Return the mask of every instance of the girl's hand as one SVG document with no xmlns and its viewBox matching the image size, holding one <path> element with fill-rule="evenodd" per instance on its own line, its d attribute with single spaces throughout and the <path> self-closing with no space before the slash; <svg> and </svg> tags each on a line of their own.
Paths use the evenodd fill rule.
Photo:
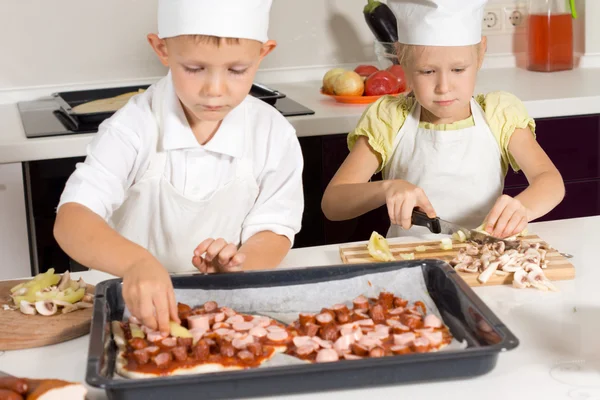
<svg viewBox="0 0 600 400">
<path fill-rule="evenodd" d="M 246 258 L 245 254 L 239 253 L 237 247 L 231 243 L 228 244 L 224 239 L 220 238 L 215 240 L 211 238 L 203 241 L 194 251 L 194 255 L 192 259 L 193 264 L 201 273 L 226 272 L 233 272 L 242 270 L 242 264 Z"/>
<path fill-rule="evenodd" d="M 486 218 L 485 230 L 494 237 L 501 238 L 506 238 L 518 234 L 524 230 L 528 223 L 528 209 L 517 199 L 503 194 L 496 202 L 494 206 Z"/>
<path fill-rule="evenodd" d="M 400 180 L 385 181 L 385 191 L 386 203 L 391 223 L 397 225 L 401 225 L 403 229 L 410 229 L 412 222 L 412 212 L 416 206 L 426 213 L 430 218 L 434 218 L 436 214 L 430 202 L 422 189 L 408 182 Z"/>
</svg>

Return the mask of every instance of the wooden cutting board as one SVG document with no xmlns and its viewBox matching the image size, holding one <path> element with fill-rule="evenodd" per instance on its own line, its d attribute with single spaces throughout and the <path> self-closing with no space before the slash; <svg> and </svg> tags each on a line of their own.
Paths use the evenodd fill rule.
<svg viewBox="0 0 600 400">
<path fill-rule="evenodd" d="M 414 253 L 415 259 L 440 259 L 449 262 L 457 255 L 460 248 L 466 247 L 466 243 L 461 243 L 453 242 L 453 250 L 441 250 L 439 241 L 430 242 L 390 243 L 390 249 L 396 259 L 401 260 L 400 254 Z M 569 280 L 575 278 L 575 268 L 569 261 L 556 250 L 551 250 L 546 253 L 546 258 L 549 262 L 548 267 L 544 269 L 544 273 L 549 280 Z M 377 262 L 369 255 L 366 242 L 365 244 L 348 245 L 344 245 L 339 248 L 341 258 L 343 263 L 348 264 L 368 263 Z M 457 272 L 470 286 L 484 286 L 508 284 L 512 284 L 512 273 L 506 276 L 502 276 L 494 274 L 484 285 L 477 280 L 479 273 L 473 273 Z M 538 235 L 530 235 L 520 239 L 532 243 L 538 242 L 548 246 Z M 415 252 L 416 246 L 426 246 L 426 252 Z"/>
<path fill-rule="evenodd" d="M 10 288 L 28 280 L 11 280 L 9 281 L 0 281 L 0 350 L 13 350 L 39 347 L 64 342 L 85 335 L 89 333 L 93 308 L 82 309 L 66 314 L 56 314 L 51 316 L 31 315 L 26 315 L 18 311 L 4 310 L 2 306 L 10 303 Z M 88 285 L 86 293 L 94 293 L 95 286 Z"/>
</svg>

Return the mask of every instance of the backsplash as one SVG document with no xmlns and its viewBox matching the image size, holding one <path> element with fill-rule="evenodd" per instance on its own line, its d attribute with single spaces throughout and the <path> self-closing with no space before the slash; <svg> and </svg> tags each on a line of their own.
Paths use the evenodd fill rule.
<svg viewBox="0 0 600 400">
<path fill-rule="evenodd" d="M 146 42 L 146 34 L 156 30 L 156 0 L 105 0 L 101 1 L 63 0 L 1 0 L 0 5 L 0 37 L 6 38 L 3 44 L 3 59 L 0 63 L 0 90 L 39 86 L 149 78 L 163 75 L 165 71 Z M 274 0 L 271 16 L 270 36 L 279 42 L 278 48 L 264 60 L 261 69 L 281 69 L 374 61 L 373 37 L 363 18 L 362 9 L 367 0 Z M 514 51 L 515 38 L 509 35 L 489 36 L 488 54 L 506 54 Z M 584 32 L 581 17 L 578 28 L 582 33 L 574 36 L 581 38 Z M 514 0 L 490 0 L 505 3 Z"/>
</svg>

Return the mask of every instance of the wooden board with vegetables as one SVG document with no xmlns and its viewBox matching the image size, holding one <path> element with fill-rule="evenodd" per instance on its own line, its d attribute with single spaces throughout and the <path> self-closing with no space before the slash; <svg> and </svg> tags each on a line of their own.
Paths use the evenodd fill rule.
<svg viewBox="0 0 600 400">
<path fill-rule="evenodd" d="M 66 272 L 62 275 L 54 274 L 54 268 L 27 280 L 0 281 L 0 350 L 12 350 L 38 347 L 67 341 L 89 333 L 92 313 L 94 286 L 88 285 L 82 280 L 75 281 L 70 278 L 70 274 Z"/>
<path fill-rule="evenodd" d="M 575 268 L 566 258 L 536 235 L 526 235 L 518 238 L 521 244 L 517 249 L 500 249 L 489 244 L 489 248 L 464 241 L 447 238 L 443 241 L 413 242 L 405 242 L 388 244 L 387 240 L 374 231 L 370 241 L 364 244 L 342 245 L 339 249 L 342 262 L 346 264 L 352 264 L 419 259 L 439 259 L 449 262 L 469 286 L 481 286 L 511 284 L 518 288 L 533 287 L 542 290 L 557 290 L 549 281 L 575 279 Z"/>
</svg>

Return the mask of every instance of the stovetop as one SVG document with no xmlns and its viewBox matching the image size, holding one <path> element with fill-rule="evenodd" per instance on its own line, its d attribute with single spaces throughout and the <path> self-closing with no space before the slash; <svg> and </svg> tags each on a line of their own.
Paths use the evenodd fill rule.
<svg viewBox="0 0 600 400">
<path fill-rule="evenodd" d="M 76 129 L 65 115 L 55 98 L 51 97 L 32 101 L 20 102 L 17 104 L 26 136 L 28 138 L 34 138 L 74 134 L 92 133 L 97 132 L 100 122 L 84 123 L 80 123 Z M 276 100 L 273 106 L 283 115 L 287 117 L 303 115 L 313 115 L 314 111 L 287 97 Z"/>
</svg>

